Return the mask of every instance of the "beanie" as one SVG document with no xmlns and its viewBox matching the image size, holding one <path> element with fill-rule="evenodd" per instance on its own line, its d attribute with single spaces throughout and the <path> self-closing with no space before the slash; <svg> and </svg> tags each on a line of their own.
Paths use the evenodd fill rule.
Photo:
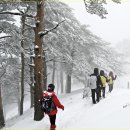
<svg viewBox="0 0 130 130">
<path fill-rule="evenodd" d="M 48 90 L 53 91 L 54 91 L 55 87 L 54 84 L 49 84 L 48 86 Z"/>
</svg>

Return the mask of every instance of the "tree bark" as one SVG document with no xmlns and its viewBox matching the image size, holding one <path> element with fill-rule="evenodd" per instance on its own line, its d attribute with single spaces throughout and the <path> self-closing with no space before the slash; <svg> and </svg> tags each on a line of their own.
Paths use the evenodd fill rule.
<svg viewBox="0 0 130 130">
<path fill-rule="evenodd" d="M 24 53 L 22 51 L 21 56 L 21 93 L 20 106 L 20 115 L 24 114 L 23 113 L 23 109 L 24 95 L 24 75 L 25 67 L 25 63 L 24 59 L 25 61 L 24 57 Z M 25 21 L 25 16 L 23 16 L 21 17 L 22 27 L 22 37 L 24 37 Z M 21 42 L 21 46 L 24 50 L 24 41 L 22 38 Z"/>
<path fill-rule="evenodd" d="M 67 74 L 66 81 L 66 93 L 71 93 L 71 75 Z"/>
<path fill-rule="evenodd" d="M 38 101 L 41 95 L 42 95 L 42 91 L 44 86 L 45 85 L 43 81 L 45 80 L 43 80 L 44 68 L 45 70 L 44 66 L 44 62 L 42 57 L 44 53 L 43 50 L 42 43 L 43 45 L 43 36 L 42 38 L 39 34 L 39 32 L 44 31 L 44 19 L 43 21 L 44 15 L 44 0 L 43 1 L 39 0 L 38 0 L 37 5 L 37 11 L 36 20 L 35 37 L 35 46 L 34 50 L 35 54 L 34 63 L 35 67 L 34 65 L 34 78 L 35 82 L 34 87 L 34 120 L 38 121 L 42 119 L 43 117 L 43 113 L 40 108 L 40 103 Z"/>
<path fill-rule="evenodd" d="M 5 125 L 4 115 L 3 110 L 2 98 L 1 89 L 1 85 L 0 88 L 0 129 L 4 127 Z"/>
<path fill-rule="evenodd" d="M 71 93 L 71 78 L 73 70 L 73 63 L 74 62 L 70 63 L 69 68 L 67 75 L 66 86 L 66 93 Z M 74 51 L 75 53 L 74 49 L 74 47 L 71 51 L 71 56 L 73 60 L 74 58 Z"/>
<path fill-rule="evenodd" d="M 62 63 L 59 65 L 61 66 L 60 75 L 60 81 L 61 89 L 61 93 L 65 92 L 64 91 L 64 85 L 63 76 Z"/>
<path fill-rule="evenodd" d="M 47 88 L 47 69 L 45 56 L 45 52 L 43 50 L 43 69 L 44 67 L 43 76 L 43 84 L 44 82 L 43 90 L 46 90 Z M 43 45 L 44 45 L 44 44 L 43 43 Z"/>
<path fill-rule="evenodd" d="M 30 65 L 30 83 L 31 81 L 30 86 L 30 97 L 31 101 L 30 103 L 30 107 L 31 109 L 34 105 L 34 74 L 33 76 L 34 72 L 33 69 Z M 33 64 L 33 57 L 30 57 L 30 64 Z M 34 54 L 33 53 L 30 47 L 30 56 Z"/>
<path fill-rule="evenodd" d="M 59 94 L 59 85 L 60 87 L 59 82 L 59 71 L 57 69 L 57 94 Z"/>
<path fill-rule="evenodd" d="M 53 85 L 55 81 L 55 57 L 53 60 L 53 67 L 52 80 Z"/>
</svg>

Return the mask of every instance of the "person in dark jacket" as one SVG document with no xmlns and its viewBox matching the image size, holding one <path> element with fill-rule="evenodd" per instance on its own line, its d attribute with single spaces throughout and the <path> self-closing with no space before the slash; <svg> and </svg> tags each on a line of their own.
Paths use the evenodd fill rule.
<svg viewBox="0 0 130 130">
<path fill-rule="evenodd" d="M 95 89 L 91 89 L 92 98 L 93 104 L 97 104 L 95 103 L 100 101 L 99 97 L 100 99 L 100 86 L 102 85 L 101 78 L 100 77 L 98 68 L 94 68 L 94 73 L 89 76 L 96 76 L 97 79 L 96 84 L 96 88 Z M 95 101 L 95 94 L 96 96 L 97 99 Z"/>
<path fill-rule="evenodd" d="M 112 71 L 109 72 L 108 80 L 109 80 L 108 84 L 109 88 L 109 92 L 111 92 L 113 89 L 114 80 L 116 80 L 117 76 L 116 74 L 115 77 Z"/>
<path fill-rule="evenodd" d="M 64 106 L 61 104 L 54 91 L 55 87 L 54 84 L 49 84 L 48 86 L 48 90 L 43 92 L 42 96 L 46 96 L 51 95 L 52 97 L 52 99 L 56 107 L 55 108 L 52 112 L 48 113 L 49 118 L 50 122 L 50 130 L 55 130 L 56 126 L 55 121 L 56 123 L 56 121 L 57 107 L 63 110 L 64 110 Z"/>
</svg>

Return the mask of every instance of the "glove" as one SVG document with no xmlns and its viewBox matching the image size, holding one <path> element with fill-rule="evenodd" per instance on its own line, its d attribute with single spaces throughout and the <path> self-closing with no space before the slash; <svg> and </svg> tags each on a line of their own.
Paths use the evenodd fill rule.
<svg viewBox="0 0 130 130">
<path fill-rule="evenodd" d="M 62 110 L 64 110 L 64 106 L 63 105 Z"/>
</svg>

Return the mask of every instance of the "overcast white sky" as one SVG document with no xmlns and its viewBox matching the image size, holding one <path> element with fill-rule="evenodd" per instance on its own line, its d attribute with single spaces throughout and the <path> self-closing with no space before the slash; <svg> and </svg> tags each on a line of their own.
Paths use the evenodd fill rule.
<svg viewBox="0 0 130 130">
<path fill-rule="evenodd" d="M 79 0 L 75 2 L 73 1 L 69 2 L 64 0 L 63 2 L 68 3 L 70 7 L 74 8 L 74 12 L 78 20 L 83 24 L 84 24 L 90 25 L 90 30 L 95 34 L 99 36 L 104 39 L 104 40 L 113 44 L 114 45 L 119 42 L 123 40 L 124 39 L 130 39 L 130 2 L 123 2 L 123 0 L 121 4 L 117 4 L 110 2 L 106 5 L 108 12 L 107 19 L 102 19 L 99 17 L 95 15 L 88 14 L 85 9 L 85 7 L 83 1 L 84 0 Z"/>
</svg>

